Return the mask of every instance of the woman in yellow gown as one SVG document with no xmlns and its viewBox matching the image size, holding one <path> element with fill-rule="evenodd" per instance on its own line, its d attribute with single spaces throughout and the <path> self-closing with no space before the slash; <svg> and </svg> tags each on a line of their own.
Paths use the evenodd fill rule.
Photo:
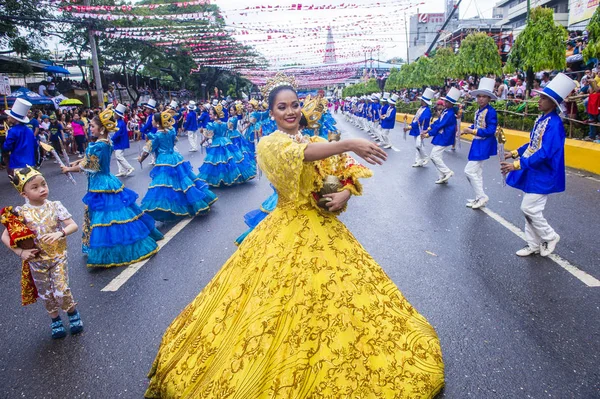
<svg viewBox="0 0 600 399">
<path fill-rule="evenodd" d="M 303 138 L 297 134 L 301 108 L 292 86 L 277 86 L 269 95 L 269 106 L 279 130 L 261 139 L 257 148 L 259 165 L 279 194 L 278 206 L 246 239 L 212 280 L 172 323 L 165 333 L 149 376 L 151 380 L 145 396 L 149 398 L 220 398 L 243 399 L 276 398 L 433 398 L 444 385 L 444 368 L 439 340 L 432 326 L 413 308 L 386 274 L 336 216 L 344 207 L 351 194 L 360 195 L 361 187 L 358 178 L 371 176 L 371 171 L 343 153 L 352 151 L 374 165 L 385 159 L 385 153 L 369 141 L 358 139 L 329 143 L 319 138 Z M 327 175 L 336 175 L 343 186 L 340 191 L 329 195 L 328 211 L 317 206 L 318 194 Z"/>
</svg>

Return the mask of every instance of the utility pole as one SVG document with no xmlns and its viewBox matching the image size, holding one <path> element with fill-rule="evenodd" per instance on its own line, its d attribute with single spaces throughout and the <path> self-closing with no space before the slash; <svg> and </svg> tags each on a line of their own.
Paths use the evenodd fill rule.
<svg viewBox="0 0 600 399">
<path fill-rule="evenodd" d="M 94 79 L 96 83 L 96 89 L 99 107 L 103 109 L 104 101 L 103 91 L 101 77 L 99 68 L 99 64 L 97 50 L 95 37 L 93 31 L 89 25 L 87 26 L 89 42 L 92 55 L 92 63 L 94 74 Z M 84 6 L 91 6 L 91 0 L 84 0 Z"/>
<path fill-rule="evenodd" d="M 409 54 L 409 38 L 407 29 L 407 25 L 406 12 L 405 11 L 404 15 L 405 35 L 406 39 L 407 54 L 406 63 L 408 64 L 410 63 Z"/>
<path fill-rule="evenodd" d="M 529 21 L 530 13 L 530 0 L 527 0 L 527 10 L 526 19 L 527 23 Z"/>
</svg>

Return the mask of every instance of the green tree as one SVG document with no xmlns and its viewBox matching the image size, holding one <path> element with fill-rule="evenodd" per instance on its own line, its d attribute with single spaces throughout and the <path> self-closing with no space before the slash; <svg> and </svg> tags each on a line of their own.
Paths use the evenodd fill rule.
<svg viewBox="0 0 600 399">
<path fill-rule="evenodd" d="M 528 92 L 531 88 L 533 83 L 533 72 L 549 69 L 555 69 L 560 70 L 566 68 L 565 46 L 565 42 L 568 36 L 566 29 L 562 26 L 554 22 L 553 14 L 553 10 L 549 8 L 537 7 L 531 11 L 529 20 L 525 28 L 517 38 L 510 53 L 506 67 L 507 71 L 521 70 L 527 72 L 527 84 Z"/>
<path fill-rule="evenodd" d="M 493 38 L 482 32 L 469 34 L 461 43 L 455 64 L 456 72 L 461 75 L 484 75 L 491 74 L 500 75 L 502 71 L 502 64 L 498 47 Z"/>
<path fill-rule="evenodd" d="M 0 17 L 5 17 L 0 19 L 0 46 L 3 50 L 0 53 L 5 53 L 16 52 L 22 55 L 28 54 L 32 50 L 41 48 L 49 25 L 47 22 L 40 22 L 36 20 L 49 14 L 48 6 L 48 2 L 19 0 L 2 0 L 0 3 Z"/>
<path fill-rule="evenodd" d="M 452 48 L 446 47 L 435 49 L 431 57 L 433 64 L 432 72 L 434 76 L 438 79 L 444 80 L 450 78 L 455 78 L 461 76 L 457 73 L 456 68 L 457 56 Z"/>
<path fill-rule="evenodd" d="M 600 58 L 600 7 L 597 7 L 587 27 L 588 35 L 588 43 L 586 47 L 583 51 L 583 54 L 585 62 L 592 58 Z"/>
</svg>

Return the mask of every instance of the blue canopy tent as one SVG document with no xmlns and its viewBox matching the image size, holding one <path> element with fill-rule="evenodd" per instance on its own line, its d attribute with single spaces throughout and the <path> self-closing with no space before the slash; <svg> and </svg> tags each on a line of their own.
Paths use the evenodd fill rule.
<svg viewBox="0 0 600 399">
<path fill-rule="evenodd" d="M 44 72 L 54 73 L 65 74 L 70 74 L 70 72 L 66 69 L 62 67 L 53 65 L 49 65 L 44 68 Z"/>
<path fill-rule="evenodd" d="M 53 105 L 54 103 L 50 97 L 42 96 L 24 87 L 21 87 L 13 92 L 7 99 L 9 106 L 13 104 L 17 98 L 20 98 L 30 102 L 34 105 Z"/>
</svg>

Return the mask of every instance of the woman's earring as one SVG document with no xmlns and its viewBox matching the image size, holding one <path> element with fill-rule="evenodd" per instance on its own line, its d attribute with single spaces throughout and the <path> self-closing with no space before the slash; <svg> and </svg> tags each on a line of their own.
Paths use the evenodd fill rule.
<svg viewBox="0 0 600 399">
<path fill-rule="evenodd" d="M 270 117 L 271 121 L 274 121 L 276 119 L 272 116 Z"/>
</svg>

